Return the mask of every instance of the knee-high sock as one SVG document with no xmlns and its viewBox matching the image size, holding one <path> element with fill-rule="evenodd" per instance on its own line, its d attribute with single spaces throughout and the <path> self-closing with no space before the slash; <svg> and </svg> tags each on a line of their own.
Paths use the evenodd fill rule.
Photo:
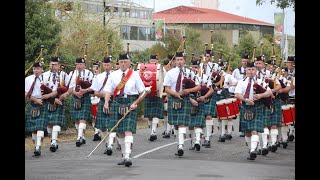
<svg viewBox="0 0 320 180">
<path fill-rule="evenodd" d="M 52 127 L 48 127 L 47 125 L 47 132 L 49 135 L 50 136 L 51 136 L 53 128 Z"/>
<path fill-rule="evenodd" d="M 262 142 L 263 148 L 267 148 L 268 141 L 269 129 L 268 128 L 264 128 L 264 132 L 262 134 L 261 132 Z"/>
<path fill-rule="evenodd" d="M 168 132 L 167 129 L 168 122 L 167 124 L 168 120 L 168 116 L 164 116 L 163 125 L 164 128 L 166 133 Z"/>
<path fill-rule="evenodd" d="M 251 149 L 251 137 L 249 137 L 245 136 L 245 141 L 248 148 L 249 149 Z"/>
<path fill-rule="evenodd" d="M 174 133 L 174 135 L 177 136 L 179 131 L 174 128 L 173 127 Z"/>
<path fill-rule="evenodd" d="M 157 125 L 159 122 L 159 118 L 152 118 L 152 125 L 151 134 L 156 134 L 156 131 Z"/>
<path fill-rule="evenodd" d="M 37 142 L 37 133 L 32 133 L 32 138 L 34 142 L 35 145 Z"/>
<path fill-rule="evenodd" d="M 275 145 L 276 141 L 277 141 L 278 129 L 271 129 L 270 131 L 271 141 L 272 145 Z"/>
<path fill-rule="evenodd" d="M 213 120 L 213 119 L 209 120 L 206 120 L 206 129 L 205 140 L 209 141 L 210 140 L 210 136 L 212 132 Z"/>
<path fill-rule="evenodd" d="M 126 150 L 125 142 L 125 138 L 124 137 L 122 138 L 118 138 L 118 141 L 121 147 L 121 151 L 124 159 L 125 156 Z"/>
<path fill-rule="evenodd" d="M 289 129 L 289 135 L 294 135 L 294 129 L 295 129 L 293 125 L 289 124 L 291 125 L 288 125 Z"/>
<path fill-rule="evenodd" d="M 222 121 L 221 119 L 219 122 L 218 120 L 218 127 L 221 133 Z"/>
<path fill-rule="evenodd" d="M 190 137 L 193 142 L 195 139 L 195 130 L 193 129 L 194 130 L 190 130 L 188 131 L 189 135 L 188 137 Z"/>
<path fill-rule="evenodd" d="M 233 133 L 232 132 L 233 121 L 228 121 L 227 124 L 227 133 L 229 134 Z"/>
<path fill-rule="evenodd" d="M 53 125 L 52 134 L 52 138 L 51 136 L 52 143 L 56 143 L 57 138 L 60 131 L 61 131 L 61 127 L 59 125 L 55 125 L 54 127 Z"/>
<path fill-rule="evenodd" d="M 37 134 L 36 149 L 40 149 L 39 148 L 41 145 L 41 141 L 44 136 L 44 131 L 40 130 L 39 131 L 38 129 Z"/>
<path fill-rule="evenodd" d="M 116 132 L 111 132 L 108 137 L 108 147 L 112 147 L 113 145 L 114 139 L 116 136 Z"/>
<path fill-rule="evenodd" d="M 133 142 L 133 136 L 125 136 L 124 140 L 125 146 L 125 153 L 124 157 L 126 158 L 130 158 L 131 150 L 131 145 Z"/>
<path fill-rule="evenodd" d="M 282 141 L 284 142 L 288 140 L 288 135 L 287 134 L 289 130 L 289 127 L 287 126 L 282 126 L 281 129 Z"/>
<path fill-rule="evenodd" d="M 256 151 L 255 150 L 257 147 L 259 140 L 259 136 L 257 135 L 252 135 L 251 138 L 251 147 L 250 152 Z"/>
<path fill-rule="evenodd" d="M 221 136 L 225 135 L 226 129 L 225 131 L 225 127 L 227 124 L 227 120 L 222 120 L 221 123 L 221 131 L 220 129 L 221 133 Z"/>
<path fill-rule="evenodd" d="M 79 123 L 78 136 L 77 140 L 78 138 L 79 140 L 81 136 L 83 139 L 83 132 L 85 128 L 86 130 L 86 124 L 84 123 Z"/>
<path fill-rule="evenodd" d="M 198 144 L 200 143 L 200 138 L 202 131 L 202 129 L 200 128 L 196 128 L 195 131 L 195 143 Z"/>
<path fill-rule="evenodd" d="M 183 150 L 184 138 L 184 134 L 186 134 L 186 127 L 180 127 L 178 128 L 179 134 L 179 148 L 182 148 Z"/>
<path fill-rule="evenodd" d="M 262 139 L 262 133 L 258 132 L 259 140 L 259 142 L 257 148 L 258 150 L 261 149 Z"/>
<path fill-rule="evenodd" d="M 280 143 L 282 140 L 282 136 L 280 132 L 279 134 L 280 131 L 281 132 L 281 127 L 277 127 L 278 130 L 278 137 L 277 138 Z"/>
<path fill-rule="evenodd" d="M 171 129 L 172 129 L 171 125 L 169 123 L 165 123 L 167 124 L 166 128 L 167 126 L 166 131 L 167 133 L 171 133 Z"/>
<path fill-rule="evenodd" d="M 97 128 L 93 128 L 95 129 L 95 134 L 98 134 L 100 131 L 101 130 Z"/>
</svg>

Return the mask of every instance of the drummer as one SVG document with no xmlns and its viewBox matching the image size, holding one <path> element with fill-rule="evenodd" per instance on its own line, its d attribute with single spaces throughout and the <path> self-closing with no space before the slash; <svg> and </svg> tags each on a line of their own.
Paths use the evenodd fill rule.
<svg viewBox="0 0 320 180">
<path fill-rule="evenodd" d="M 163 119 L 164 118 L 163 114 L 164 108 L 164 106 L 162 98 L 158 97 L 154 96 L 156 97 L 145 97 L 144 102 L 144 117 L 148 118 L 148 120 L 151 125 L 151 135 L 149 139 L 149 141 L 153 141 L 157 139 L 157 136 L 156 131 L 159 121 L 159 119 Z M 158 56 L 156 55 L 150 55 L 149 64 L 158 64 Z M 146 88 L 148 86 L 150 86 L 145 84 Z"/>
</svg>

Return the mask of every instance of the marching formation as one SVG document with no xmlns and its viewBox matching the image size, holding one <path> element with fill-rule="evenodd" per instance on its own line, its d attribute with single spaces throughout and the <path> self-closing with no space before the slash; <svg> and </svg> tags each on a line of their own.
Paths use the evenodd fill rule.
<svg viewBox="0 0 320 180">
<path fill-rule="evenodd" d="M 186 137 L 191 137 L 191 143 L 187 150 L 194 151 L 201 151 L 201 147 L 210 148 L 212 143 L 217 143 L 212 138 L 213 133 L 219 135 L 217 142 L 221 143 L 232 140 L 232 133 L 236 128 L 234 124 L 235 120 L 239 121 L 239 131 L 243 133 L 244 143 L 248 148 L 248 160 L 254 160 L 259 155 L 266 155 L 271 152 L 276 152 L 278 147 L 287 148 L 289 141 L 294 141 L 295 109 L 295 56 L 290 56 L 285 60 L 276 60 L 274 49 L 271 57 L 267 59 L 263 54 L 256 56 L 255 47 L 251 58 L 248 54 L 243 54 L 240 61 L 242 66 L 232 70 L 229 59 L 224 61 L 222 50 L 219 54 L 219 62 L 213 62 L 213 43 L 198 59 L 193 52 L 189 61 L 186 55 L 185 48 L 186 36 L 176 52 L 160 63 L 157 55 L 151 54 L 148 63 L 141 62 L 135 68 L 128 51 L 120 54 L 116 61 L 112 56 L 110 52 L 106 53 L 101 63 L 92 60 L 93 70 L 87 69 L 86 53 L 75 60 L 75 69 L 69 73 L 65 72 L 58 53 L 58 47 L 50 62 L 50 70 L 43 73 L 42 51 L 32 67 L 33 74 L 25 78 L 25 96 L 27 100 L 26 113 L 26 132 L 32 132 L 32 138 L 35 145 L 34 156 L 41 156 L 41 144 L 46 130 L 51 140 L 50 151 L 55 153 L 59 149 L 58 136 L 61 130 L 66 125 L 65 110 L 69 105 L 71 119 L 74 123 L 77 130 L 76 148 L 86 144 L 85 133 L 88 122 L 92 122 L 95 132 L 93 141 L 100 141 L 105 143 L 105 149 L 104 154 L 111 156 L 115 148 L 121 151 L 122 156 L 117 165 L 124 165 L 128 167 L 132 165 L 131 155 L 133 150 L 133 142 L 137 127 L 137 103 L 142 102 L 144 109 L 144 117 L 148 119 L 148 123 L 151 130 L 149 140 L 153 142 L 159 138 L 159 122 L 163 119 L 164 130 L 162 138 L 176 138 L 178 146 L 175 155 L 180 157 L 184 155 L 186 149 L 184 141 Z M 70 105 L 65 101 L 70 95 Z"/>
</svg>

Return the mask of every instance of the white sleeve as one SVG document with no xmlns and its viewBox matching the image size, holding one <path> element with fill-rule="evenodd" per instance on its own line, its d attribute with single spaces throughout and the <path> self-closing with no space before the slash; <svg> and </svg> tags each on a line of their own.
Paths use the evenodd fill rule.
<svg viewBox="0 0 320 180">
<path fill-rule="evenodd" d="M 28 92 L 31 87 L 30 81 L 28 81 L 28 77 L 26 77 L 25 80 L 25 92 Z"/>
<path fill-rule="evenodd" d="M 92 84 L 90 87 L 90 89 L 92 89 L 94 91 L 98 91 L 99 90 L 98 87 L 98 82 L 97 78 L 98 80 L 97 75 L 94 79 L 93 77 Z"/>
<path fill-rule="evenodd" d="M 75 80 L 76 78 L 75 77 L 76 75 L 74 74 L 74 71 L 70 72 L 70 75 L 69 75 L 71 79 L 70 79 L 70 85 L 69 85 L 69 88 L 74 88 L 76 86 Z M 72 75 L 72 76 L 71 76 Z M 72 77 L 72 78 L 71 77 Z"/>
<path fill-rule="evenodd" d="M 134 74 L 136 77 L 135 76 L 136 83 L 136 87 L 138 92 L 140 93 L 144 91 L 145 89 L 144 83 L 143 82 L 141 78 L 138 73 L 139 72 L 134 72 Z"/>
<path fill-rule="evenodd" d="M 167 86 L 171 87 L 172 81 L 171 83 L 170 71 L 168 71 L 164 79 L 164 81 L 163 86 Z"/>
<path fill-rule="evenodd" d="M 238 82 L 237 86 L 236 87 L 234 92 L 236 93 L 234 94 L 238 93 L 242 94 L 242 84 L 244 83 Z"/>
</svg>

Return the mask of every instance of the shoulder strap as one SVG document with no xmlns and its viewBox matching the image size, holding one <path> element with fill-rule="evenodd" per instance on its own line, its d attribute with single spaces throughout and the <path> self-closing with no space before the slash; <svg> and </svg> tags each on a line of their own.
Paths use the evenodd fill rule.
<svg viewBox="0 0 320 180">
<path fill-rule="evenodd" d="M 133 73 L 133 71 L 134 70 L 130 69 L 129 70 L 125 76 L 120 82 L 115 89 L 113 94 L 115 98 L 116 94 L 117 96 L 118 91 L 122 89 L 122 87 L 123 89 L 126 83 L 129 79 Z"/>
</svg>

